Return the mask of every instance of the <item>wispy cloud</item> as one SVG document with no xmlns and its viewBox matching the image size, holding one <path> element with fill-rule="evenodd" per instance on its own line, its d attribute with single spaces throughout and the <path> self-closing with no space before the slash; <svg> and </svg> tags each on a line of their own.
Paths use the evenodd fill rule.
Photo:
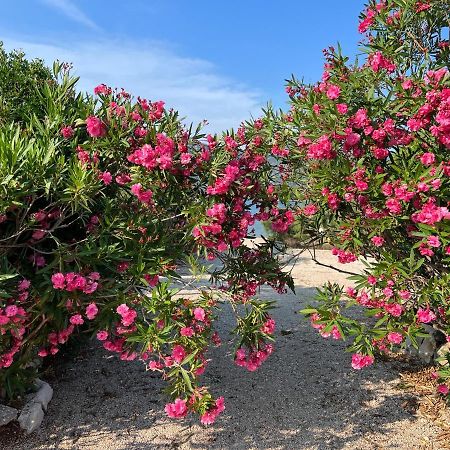
<svg viewBox="0 0 450 450">
<path fill-rule="evenodd" d="M 68 17 L 73 20 L 90 28 L 94 30 L 99 30 L 98 25 L 94 22 L 81 10 L 73 3 L 69 0 L 40 0 L 45 4 L 51 7 L 55 8 Z"/>
<path fill-rule="evenodd" d="M 221 75 L 213 64 L 201 59 L 193 59 L 181 56 L 159 42 L 136 43 L 113 40 L 89 42 L 79 42 L 66 45 L 50 45 L 5 38 L 4 41 L 7 48 L 21 48 L 31 57 L 40 57 L 50 64 L 57 59 L 74 64 L 75 73 L 80 76 L 79 88 L 91 92 L 96 85 L 102 82 L 114 87 L 122 87 L 131 93 L 154 100 L 165 100 L 168 107 L 176 108 L 190 122 L 196 123 L 206 119 L 210 122 L 209 131 L 219 131 L 238 126 L 242 120 L 248 119 L 252 115 L 256 116 L 260 113 L 263 98 L 260 92 Z"/>
</svg>

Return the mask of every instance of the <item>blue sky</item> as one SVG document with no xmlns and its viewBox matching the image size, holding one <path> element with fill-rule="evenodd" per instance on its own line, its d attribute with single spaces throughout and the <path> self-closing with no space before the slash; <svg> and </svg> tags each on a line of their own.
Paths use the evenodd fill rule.
<svg viewBox="0 0 450 450">
<path fill-rule="evenodd" d="M 0 20 L 0 37 L 8 49 L 21 48 L 30 56 L 41 57 L 50 64 L 56 58 L 74 63 L 75 73 L 81 77 L 80 88 L 89 91 L 97 84 L 104 82 L 115 87 L 124 87 L 134 94 L 154 100 L 161 99 L 192 121 L 209 120 L 211 130 L 217 131 L 236 126 L 251 115 L 257 116 L 260 109 L 269 99 L 278 107 L 285 106 L 284 80 L 292 74 L 311 82 L 320 78 L 323 64 L 322 49 L 339 41 L 347 55 L 356 55 L 360 36 L 357 32 L 358 15 L 365 5 L 363 0 L 323 0 L 315 2 L 298 0 L 289 2 L 270 0 L 211 1 L 201 0 L 17 0 L 3 2 Z"/>
</svg>

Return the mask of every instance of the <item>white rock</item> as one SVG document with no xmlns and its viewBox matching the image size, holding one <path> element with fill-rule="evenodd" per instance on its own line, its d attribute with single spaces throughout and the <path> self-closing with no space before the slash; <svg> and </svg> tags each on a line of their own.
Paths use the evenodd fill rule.
<svg viewBox="0 0 450 450">
<path fill-rule="evenodd" d="M 20 415 L 18 421 L 22 429 L 26 431 L 27 434 L 29 434 L 36 430 L 41 424 L 43 420 L 44 416 L 44 412 L 40 403 L 30 402 L 25 405 L 25 406 Z"/>
<path fill-rule="evenodd" d="M 51 400 L 53 395 L 53 390 L 49 384 L 39 379 L 37 379 L 35 383 L 36 388 L 38 389 L 34 396 L 33 401 L 36 403 L 40 403 L 45 412 L 47 410 L 48 404 Z"/>
<path fill-rule="evenodd" d="M 4 405 L 0 405 L 0 426 L 2 426 L 6 425 L 17 418 L 19 412 L 17 409 Z"/>
<path fill-rule="evenodd" d="M 443 357 L 447 356 L 448 353 L 450 353 L 450 341 L 439 348 L 437 352 L 438 357 Z M 448 362 L 444 360 L 445 361 L 439 361 L 440 364 L 444 366 L 448 366 Z"/>
<path fill-rule="evenodd" d="M 425 363 L 429 364 L 433 360 L 434 354 L 436 350 L 436 345 L 435 340 L 431 337 L 427 338 L 425 338 L 419 348 L 419 356 Z"/>
</svg>

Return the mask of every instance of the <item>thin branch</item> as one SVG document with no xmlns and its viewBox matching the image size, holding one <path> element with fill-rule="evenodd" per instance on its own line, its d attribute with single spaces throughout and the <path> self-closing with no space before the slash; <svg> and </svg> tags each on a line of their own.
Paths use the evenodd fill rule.
<svg viewBox="0 0 450 450">
<path fill-rule="evenodd" d="M 317 264 L 321 266 L 329 268 L 334 270 L 340 273 L 344 273 L 350 275 L 360 275 L 360 274 L 353 272 L 343 270 L 335 267 L 331 265 L 325 264 L 320 262 L 314 257 L 311 259 Z"/>
</svg>

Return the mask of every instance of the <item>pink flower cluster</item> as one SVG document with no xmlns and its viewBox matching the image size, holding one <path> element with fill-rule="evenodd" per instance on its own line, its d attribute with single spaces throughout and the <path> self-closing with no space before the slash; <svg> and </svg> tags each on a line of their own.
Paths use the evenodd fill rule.
<svg viewBox="0 0 450 450">
<path fill-rule="evenodd" d="M 333 148 L 332 142 L 330 140 L 329 136 L 323 134 L 315 143 L 311 143 L 308 148 L 307 153 L 307 157 L 311 159 L 324 160 L 333 160 L 336 156 L 336 152 Z"/>
<path fill-rule="evenodd" d="M 187 404 L 186 400 L 183 400 L 179 398 L 178 398 L 172 403 L 170 403 L 165 406 L 165 410 L 168 416 L 168 417 L 173 418 L 179 419 L 184 417 L 187 415 L 188 411 Z"/>
<path fill-rule="evenodd" d="M 83 276 L 77 273 L 71 272 L 64 274 L 59 272 L 52 275 L 51 279 L 54 289 L 63 290 L 70 292 L 74 291 L 79 290 L 87 294 L 91 294 L 96 291 L 98 287 L 98 283 L 100 276 L 98 272 L 90 272 L 87 276 Z"/>
<path fill-rule="evenodd" d="M 427 309 L 419 308 L 417 312 L 417 316 L 418 322 L 423 323 L 429 323 L 435 320 L 436 320 L 436 314 L 428 307 Z"/>
<path fill-rule="evenodd" d="M 100 138 L 105 136 L 107 131 L 106 126 L 102 121 L 102 120 L 97 117 L 93 116 L 89 116 L 86 120 L 86 126 L 88 134 L 92 137 L 99 138 Z"/>
<path fill-rule="evenodd" d="M 293 212 L 288 210 L 284 214 L 280 214 L 276 216 L 276 218 L 272 221 L 271 226 L 274 231 L 278 233 L 285 233 L 294 222 L 295 218 Z"/>
<path fill-rule="evenodd" d="M 235 360 L 235 364 L 241 367 L 243 367 L 250 371 L 256 371 L 261 365 L 270 355 L 273 351 L 273 346 L 270 344 L 266 344 L 257 349 L 252 349 L 248 352 L 243 348 L 239 348 L 236 353 Z"/>
<path fill-rule="evenodd" d="M 340 249 L 336 248 L 332 248 L 332 253 L 333 255 L 338 257 L 338 259 L 339 263 L 344 264 L 351 263 L 357 260 L 357 256 L 354 253 Z"/>
<path fill-rule="evenodd" d="M 220 414 L 225 410 L 224 401 L 224 397 L 220 397 L 215 400 L 215 405 L 203 414 L 200 419 L 201 423 L 205 425 L 210 425 L 214 423 L 219 414 Z"/>
<path fill-rule="evenodd" d="M 121 304 L 116 308 L 116 312 L 121 316 L 121 322 L 124 327 L 127 327 L 133 324 L 137 316 L 137 312 L 136 311 L 125 304 Z"/>
<path fill-rule="evenodd" d="M 239 166 L 237 161 L 233 160 L 226 166 L 222 175 L 217 178 L 213 186 L 207 186 L 207 195 L 223 195 L 227 193 L 232 185 L 237 179 L 241 173 Z"/>
<path fill-rule="evenodd" d="M 31 284 L 29 280 L 24 279 L 18 283 L 18 298 L 7 300 L 7 305 L 3 308 L 0 307 L 0 336 L 4 336 L 9 334 L 10 340 L 10 347 L 2 355 L 0 352 L 0 369 L 10 367 L 13 362 L 15 355 L 20 351 L 26 331 L 27 322 L 29 318 L 29 315 L 23 306 L 17 306 L 16 302 L 22 303 L 28 298 L 29 294 L 28 290 Z M 1 349 L 6 350 L 7 346 Z"/>
<path fill-rule="evenodd" d="M 261 330 L 263 333 L 271 335 L 274 333 L 276 324 L 274 319 L 270 318 L 268 318 L 263 325 L 262 324 Z"/>
<path fill-rule="evenodd" d="M 143 189 L 141 184 L 139 183 L 138 183 L 131 186 L 131 193 L 137 197 L 139 201 L 147 205 L 152 203 L 153 191 L 149 189 L 145 190 Z"/>
<path fill-rule="evenodd" d="M 371 54 L 370 54 L 368 59 L 368 63 L 374 72 L 377 72 L 384 68 L 387 72 L 394 72 L 396 68 L 396 66 L 379 51 L 376 52 Z"/>
<path fill-rule="evenodd" d="M 361 353 L 357 353 L 352 355 L 352 361 L 351 366 L 352 364 L 353 369 L 360 370 L 364 368 L 373 364 L 374 360 L 373 356 L 360 354 Z"/>
<path fill-rule="evenodd" d="M 321 319 L 320 315 L 316 313 L 313 313 L 310 318 L 312 327 L 316 329 L 320 332 L 321 336 L 325 338 L 329 338 L 331 336 L 333 339 L 338 340 L 342 338 L 342 336 L 337 326 L 335 325 L 334 324 L 330 331 L 325 331 L 326 325 L 325 323 L 318 323 Z"/>
<path fill-rule="evenodd" d="M 450 213 L 447 207 L 440 207 L 436 205 L 434 199 L 429 199 L 422 207 L 420 210 L 412 214 L 411 218 L 413 222 L 426 224 L 429 225 L 433 225 L 445 219 L 448 220 L 450 219 Z"/>
<path fill-rule="evenodd" d="M 163 170 L 169 170 L 173 168 L 174 161 L 175 147 L 174 141 L 169 137 L 164 134 L 160 133 L 156 135 L 157 145 L 153 148 L 150 144 L 145 144 L 136 150 L 128 156 L 128 161 L 138 165 L 140 165 L 150 170 L 156 169 L 158 167 Z"/>
</svg>

